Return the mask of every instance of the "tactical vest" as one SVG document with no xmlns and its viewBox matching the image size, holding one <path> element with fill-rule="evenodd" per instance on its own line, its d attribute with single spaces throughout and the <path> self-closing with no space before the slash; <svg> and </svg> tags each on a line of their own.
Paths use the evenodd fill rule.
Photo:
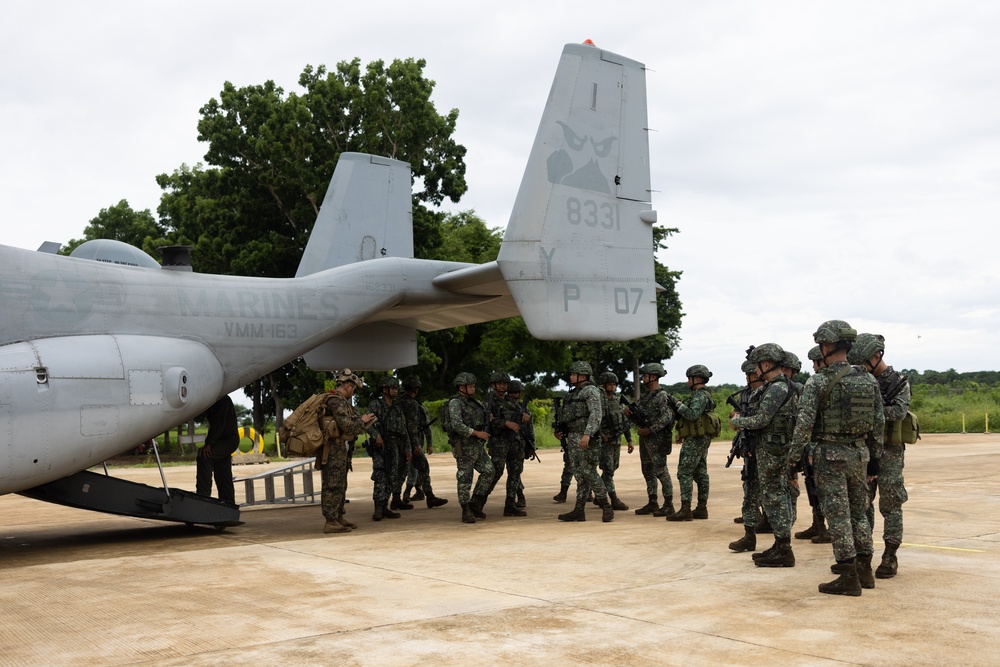
<svg viewBox="0 0 1000 667">
<path fill-rule="evenodd" d="M 568 393 L 562 402 L 562 408 L 558 417 L 558 421 L 566 424 L 573 431 L 582 431 L 585 427 L 589 416 L 589 412 L 586 399 L 583 395 L 583 388 L 589 386 L 596 386 L 588 380 L 588 381 L 575 388 Z M 600 395 L 604 395 L 604 391 L 600 391 Z M 595 432 L 595 436 L 600 435 Z"/>
<path fill-rule="evenodd" d="M 842 369 L 834 376 L 821 398 L 814 431 L 817 440 L 838 442 L 855 441 L 870 433 L 874 427 L 875 418 L 874 411 L 877 399 L 878 385 L 865 370 L 856 366 L 849 366 L 846 370 Z"/>
<path fill-rule="evenodd" d="M 749 415 L 756 414 L 760 408 L 763 398 L 773 385 L 783 385 L 784 397 L 782 403 L 768 425 L 761 429 L 750 432 L 751 438 L 757 446 L 762 446 L 776 453 L 780 450 L 784 450 L 790 441 L 794 430 L 797 401 L 797 395 L 792 385 L 784 375 L 779 374 L 758 391 L 754 392 L 751 396 L 749 406 Z"/>
<path fill-rule="evenodd" d="M 603 434 L 608 436 L 613 439 L 620 438 L 629 428 L 629 422 L 624 413 L 623 407 L 618 400 L 607 399 L 605 393 L 605 402 L 601 430 Z"/>
<path fill-rule="evenodd" d="M 718 417 L 714 412 L 716 406 L 710 392 L 704 388 L 697 391 L 707 393 L 708 401 L 705 411 L 695 420 L 689 420 L 678 414 L 677 433 L 680 438 L 697 437 L 716 437 L 721 431 L 721 423 Z"/>
</svg>

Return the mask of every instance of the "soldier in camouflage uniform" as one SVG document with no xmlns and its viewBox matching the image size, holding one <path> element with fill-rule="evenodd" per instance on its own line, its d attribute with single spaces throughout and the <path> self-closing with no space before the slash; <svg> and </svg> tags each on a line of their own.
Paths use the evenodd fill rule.
<svg viewBox="0 0 1000 667">
<path fill-rule="evenodd" d="M 589 380 L 593 373 L 589 362 L 575 361 L 570 365 L 568 383 L 571 389 L 562 403 L 560 414 L 556 418 L 557 423 L 566 425 L 567 433 L 557 432 L 556 438 L 566 437 L 566 444 L 577 486 L 576 506 L 571 512 L 557 516 L 560 521 L 585 521 L 585 506 L 590 491 L 594 493 L 596 504 L 602 508 L 602 522 L 613 521 L 614 513 L 607 496 L 607 490 L 597 470 L 600 457 L 600 426 L 603 415 L 602 392 Z"/>
<path fill-rule="evenodd" d="M 433 493 L 430 476 L 429 464 L 422 445 L 431 442 L 431 436 L 426 410 L 417 398 L 421 385 L 419 378 L 415 376 L 409 376 L 402 381 L 404 392 L 398 399 L 399 408 L 405 416 L 412 454 L 408 469 L 406 490 L 402 500 L 409 505 L 411 488 L 416 485 L 420 493 L 414 500 L 425 500 L 428 508 L 440 507 L 447 503 L 447 499 L 438 498 Z"/>
<path fill-rule="evenodd" d="M 477 518 L 486 519 L 482 509 L 485 504 L 494 475 L 493 465 L 485 450 L 484 443 L 488 440 L 486 411 L 483 405 L 475 399 L 476 377 L 469 372 L 460 372 L 453 381 L 457 392 L 448 402 L 449 430 L 448 434 L 457 465 L 456 475 L 458 496 L 462 509 L 462 523 L 475 523 Z M 472 486 L 474 471 L 480 472 L 473 493 Z"/>
<path fill-rule="evenodd" d="M 691 394 L 686 403 L 672 396 L 671 405 L 677 415 L 677 441 L 682 444 L 677 467 L 677 476 L 682 508 L 672 516 L 666 518 L 670 521 L 688 521 L 708 518 L 707 505 L 709 494 L 709 478 L 707 470 L 707 455 L 713 436 L 718 434 L 717 423 L 712 420 L 715 408 L 714 400 L 706 385 L 712 374 L 705 366 L 700 364 L 687 368 L 686 375 Z M 697 507 L 692 511 L 691 506 L 693 486 L 696 482 L 698 487 Z"/>
<path fill-rule="evenodd" d="M 848 355 L 849 363 L 863 366 L 878 380 L 884 408 L 885 422 L 884 446 L 879 463 L 879 476 L 870 483 L 870 500 L 873 504 L 877 492 L 879 499 L 879 511 L 883 518 L 883 538 L 885 549 L 881 562 L 875 572 L 876 578 L 892 578 L 897 572 L 898 565 L 896 553 L 901 543 L 903 530 L 902 505 L 908 498 L 903 478 L 905 445 L 902 441 L 900 423 L 907 415 L 911 398 L 911 391 L 906 376 L 896 371 L 884 362 L 884 336 L 862 332 L 858 337 Z M 868 508 L 868 519 L 874 529 L 874 505 Z"/>
<path fill-rule="evenodd" d="M 745 536 L 730 543 L 728 548 L 736 552 L 755 551 L 758 524 L 762 522 L 763 517 L 760 507 L 760 491 L 755 452 L 751 450 L 748 456 L 744 456 L 741 476 L 743 491 L 743 499 L 740 516 L 733 521 L 744 524 Z M 748 360 L 742 364 L 741 369 L 746 376 L 747 386 L 737 394 L 736 403 L 747 406 L 755 392 L 763 386 L 756 364 Z M 736 416 L 734 411 L 729 418 Z"/>
<path fill-rule="evenodd" d="M 605 393 L 604 410 L 601 429 L 602 442 L 601 447 L 600 467 L 602 471 L 602 479 L 607 489 L 612 508 L 617 511 L 624 511 L 630 508 L 617 497 L 614 481 L 615 471 L 619 468 L 623 434 L 630 454 L 634 451 L 630 424 L 616 395 L 618 384 L 618 378 L 613 372 L 605 372 L 598 376 L 598 383 Z"/>
<path fill-rule="evenodd" d="M 830 543 L 832 539 L 827 529 L 820 503 L 815 482 L 814 468 L 808 459 L 808 453 L 804 453 L 800 466 L 804 472 L 805 486 L 812 513 L 812 525 L 805 530 L 794 533 L 795 539 L 808 539 L 814 543 Z M 821 368 L 825 366 L 819 346 L 815 346 L 808 352 L 808 357 L 812 363 L 814 374 Z"/>
<path fill-rule="evenodd" d="M 785 356 L 784 350 L 774 342 L 758 346 L 750 353 L 749 361 L 755 364 L 764 385 L 751 396 L 747 415 L 736 414 L 730 419 L 734 429 L 744 429 L 751 439 L 756 457 L 761 501 L 774 532 L 775 540 L 773 546 L 759 554 L 754 554 L 754 564 L 761 567 L 793 567 L 796 561 L 790 543 L 794 504 L 797 493 L 793 493 L 794 472 L 787 463 L 789 446 L 797 404 L 798 396 L 781 369 Z"/>
<path fill-rule="evenodd" d="M 523 411 L 518 403 L 509 398 L 507 393 L 510 376 L 506 372 L 498 371 L 490 375 L 491 391 L 487 401 L 487 410 L 489 414 L 489 434 L 488 450 L 494 469 L 494 473 L 490 488 L 490 494 L 498 483 L 506 467 L 507 475 L 504 516 L 526 516 L 526 512 L 516 506 L 516 497 L 520 487 L 520 476 L 523 469 L 524 447 L 520 434 Z"/>
<path fill-rule="evenodd" d="M 818 585 L 822 593 L 860 596 L 863 588 L 874 588 L 875 582 L 871 567 L 873 549 L 871 530 L 866 514 L 869 503 L 866 475 L 877 476 L 885 429 L 885 418 L 878 383 L 869 373 L 848 363 L 847 354 L 858 334 L 843 320 L 830 320 L 822 324 L 814 334 L 814 340 L 820 347 L 826 366 L 807 381 L 800 399 L 788 465 L 795 465 L 807 445 L 812 444 L 811 460 L 814 467 L 819 496 L 833 539 L 833 549 L 837 562 L 831 569 L 839 575 L 835 581 Z"/>
<path fill-rule="evenodd" d="M 640 462 L 643 476 L 646 480 L 648 503 L 634 512 L 639 515 L 650 514 L 659 517 L 673 516 L 675 510 L 673 503 L 673 488 L 667 465 L 667 457 L 672 451 L 672 429 L 675 419 L 666 390 L 660 387 L 659 379 L 667 374 L 662 364 L 653 362 L 645 364 L 639 368 L 641 382 L 647 391 L 638 402 L 638 409 L 650 419 L 650 426 L 638 426 Z M 662 487 L 665 499 L 662 507 L 658 506 L 657 481 Z M 626 409 L 626 413 L 634 421 L 636 417 Z"/>
<path fill-rule="evenodd" d="M 380 395 L 369 403 L 368 412 L 375 415 L 378 421 L 368 429 L 368 439 L 365 446 L 372 460 L 373 499 L 374 505 L 373 521 L 379 521 L 385 518 L 395 519 L 401 516 L 393 509 L 412 509 L 413 505 L 399 501 L 399 491 L 401 484 L 400 475 L 405 475 L 405 465 L 408 460 L 411 449 L 405 416 L 396 401 L 399 385 L 398 379 L 387 376 L 379 380 Z M 394 496 L 392 508 L 388 507 L 390 495 Z"/>
<path fill-rule="evenodd" d="M 515 507 L 522 509 L 526 508 L 526 500 L 523 492 L 524 486 L 520 475 L 523 470 L 524 460 L 532 459 L 537 460 L 535 432 L 531 414 L 527 407 L 527 402 L 521 405 L 521 395 L 523 391 L 523 383 L 518 380 L 511 380 L 508 386 L 508 396 L 515 403 L 519 405 L 522 411 L 520 435 L 522 443 L 523 458 L 518 472 L 518 489 L 516 493 Z"/>
<path fill-rule="evenodd" d="M 560 491 L 553 497 L 553 501 L 557 503 L 566 503 L 569 487 L 573 479 L 573 471 L 568 450 L 562 442 L 561 448 L 563 463 L 563 468 L 560 477 Z"/>
<path fill-rule="evenodd" d="M 363 381 L 349 369 L 345 369 L 337 374 L 335 390 L 330 391 L 325 403 L 325 418 L 332 418 L 336 425 L 336 436 L 328 439 L 317 460 L 317 464 L 321 467 L 321 506 L 326 522 L 323 532 L 330 534 L 347 533 L 359 526 L 345 519 L 344 509 L 348 470 L 350 466 L 349 444 L 371 424 L 375 417 L 369 414 L 360 417 L 352 404 L 353 397 L 357 389 L 363 386 Z"/>
</svg>

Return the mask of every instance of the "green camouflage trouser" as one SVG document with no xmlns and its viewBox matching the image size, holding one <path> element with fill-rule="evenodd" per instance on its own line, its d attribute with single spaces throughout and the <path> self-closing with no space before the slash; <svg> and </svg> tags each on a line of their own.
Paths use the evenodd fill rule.
<svg viewBox="0 0 1000 667">
<path fill-rule="evenodd" d="M 472 438 L 460 444 L 460 453 L 456 457 L 457 469 L 456 473 L 458 498 L 461 505 L 468 504 L 473 494 L 484 498 L 488 496 L 494 473 L 493 463 L 485 450 L 484 444 L 478 439 Z M 474 471 L 479 472 L 479 477 L 476 483 L 474 493 L 472 489 Z"/>
<path fill-rule="evenodd" d="M 524 453 L 524 447 L 522 442 L 504 438 L 497 438 L 490 441 L 488 445 L 488 452 L 494 469 L 493 478 L 490 488 L 490 494 L 498 483 L 505 469 L 507 469 L 506 498 L 514 499 L 518 491 L 522 488 L 520 478 L 523 469 Z"/>
<path fill-rule="evenodd" d="M 888 544 L 901 545 L 903 532 L 902 505 L 909 499 L 904 484 L 903 475 L 905 446 L 886 446 L 879 461 L 880 475 L 869 486 L 869 498 L 873 504 L 877 491 L 879 499 L 878 506 L 883 519 L 883 541 Z M 867 516 L 874 532 L 874 505 L 870 503 Z"/>
<path fill-rule="evenodd" d="M 776 539 L 789 538 L 794 517 L 794 508 L 797 495 L 792 493 L 793 489 L 789 483 L 789 469 L 785 450 L 770 452 L 767 447 L 757 446 L 757 462 L 761 504 L 772 527 Z"/>
<path fill-rule="evenodd" d="M 349 461 L 346 448 L 344 444 L 331 443 L 327 462 L 321 470 L 321 504 L 324 517 L 332 522 L 344 515 L 344 504 L 347 486 L 347 474 Z"/>
<path fill-rule="evenodd" d="M 561 486 L 569 487 L 573 479 L 573 469 L 568 451 L 568 449 L 564 447 L 562 450 L 563 468 L 560 479 Z"/>
<path fill-rule="evenodd" d="M 369 439 L 364 446 L 372 460 L 373 502 L 377 506 L 387 503 L 393 492 L 397 490 L 398 486 L 397 482 L 399 454 L 399 448 L 394 442 L 390 441 L 380 448 L 376 445 L 374 439 Z"/>
<path fill-rule="evenodd" d="M 692 436 L 684 439 L 680 452 L 676 471 L 681 501 L 691 503 L 693 486 L 697 482 L 698 490 L 697 500 L 699 504 L 706 503 L 709 495 L 709 479 L 706 460 L 711 440 L 710 436 Z"/>
<path fill-rule="evenodd" d="M 580 448 L 581 434 L 570 434 L 567 438 L 567 448 L 577 486 L 577 503 L 585 502 L 592 490 L 596 499 L 607 498 L 607 491 L 597 469 L 601 454 L 601 446 L 592 438 L 586 450 Z"/>
<path fill-rule="evenodd" d="M 614 482 L 614 476 L 615 472 L 619 467 L 622 446 L 620 440 L 617 444 L 613 442 L 602 443 L 601 448 L 600 460 L 601 476 L 608 493 L 616 493 L 616 488 Z"/>
<path fill-rule="evenodd" d="M 873 548 L 871 528 L 866 515 L 869 504 L 866 470 L 869 457 L 867 449 L 852 444 L 834 443 L 817 443 L 813 455 L 813 463 L 822 511 L 828 523 L 828 529 L 832 538 L 835 558 L 839 561 L 851 560 L 858 554 L 873 554 Z"/>
<path fill-rule="evenodd" d="M 741 472 L 743 483 L 743 491 L 742 514 L 744 526 L 750 528 L 756 528 L 759 522 L 760 496 L 760 487 L 757 466 L 756 453 L 748 460 L 744 458 L 744 466 Z"/>
<path fill-rule="evenodd" d="M 414 453 L 408 465 L 408 472 L 406 482 L 406 487 L 415 487 L 419 489 L 426 495 L 431 492 L 432 487 L 431 483 L 428 458 L 421 449 L 418 453 Z"/>
<path fill-rule="evenodd" d="M 646 481 L 647 495 L 652 496 L 658 496 L 658 483 L 662 486 L 664 498 L 674 497 L 672 483 L 667 466 L 667 456 L 665 447 L 652 444 L 641 438 L 639 448 L 641 469 L 643 476 Z"/>
</svg>

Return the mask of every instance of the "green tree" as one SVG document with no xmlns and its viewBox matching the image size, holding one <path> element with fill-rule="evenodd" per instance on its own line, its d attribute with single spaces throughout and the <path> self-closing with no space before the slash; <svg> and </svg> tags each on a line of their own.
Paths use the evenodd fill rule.
<svg viewBox="0 0 1000 667">
<path fill-rule="evenodd" d="M 115 205 L 101 210 L 97 216 L 93 218 L 85 228 L 83 238 L 70 240 L 61 250 L 61 254 L 69 254 L 77 247 L 86 241 L 98 239 L 107 239 L 120 241 L 137 247 L 154 257 L 158 256 L 156 248 L 167 244 L 165 237 L 165 228 L 158 222 L 149 209 L 138 211 L 133 210 L 124 198 Z"/>
</svg>

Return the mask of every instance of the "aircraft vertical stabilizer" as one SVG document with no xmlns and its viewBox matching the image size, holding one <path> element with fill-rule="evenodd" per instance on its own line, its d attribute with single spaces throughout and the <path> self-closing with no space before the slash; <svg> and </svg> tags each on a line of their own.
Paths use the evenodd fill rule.
<svg viewBox="0 0 1000 667">
<path fill-rule="evenodd" d="M 657 333 L 652 228 L 656 215 L 651 209 L 645 71 L 642 64 L 589 45 L 568 44 L 564 49 L 497 260 L 504 278 L 531 334 L 540 339 L 627 340 Z"/>
</svg>

